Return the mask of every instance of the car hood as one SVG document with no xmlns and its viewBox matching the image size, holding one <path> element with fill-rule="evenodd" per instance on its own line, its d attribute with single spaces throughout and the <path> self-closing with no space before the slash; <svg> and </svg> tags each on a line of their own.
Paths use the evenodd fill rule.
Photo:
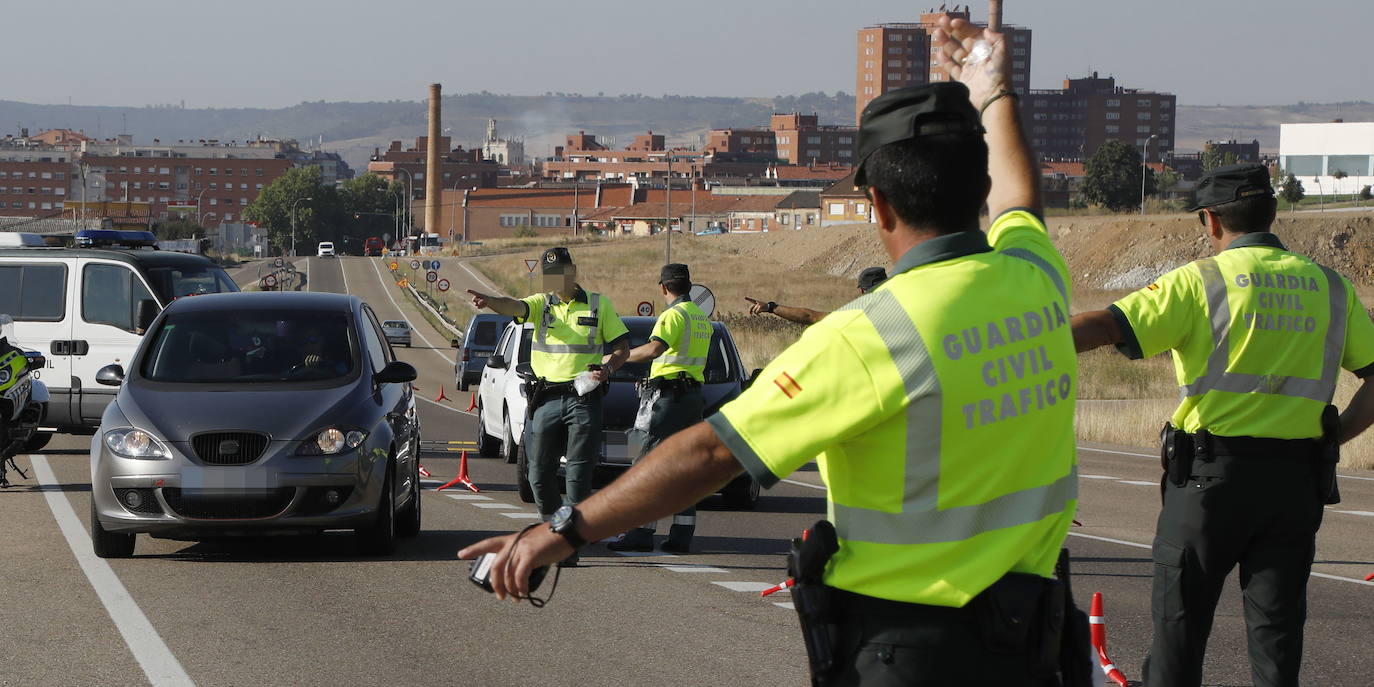
<svg viewBox="0 0 1374 687">
<path fill-rule="evenodd" d="M 130 425 L 146 429 L 170 441 L 185 442 L 193 434 L 209 431 L 252 431 L 268 433 L 275 440 L 304 439 L 321 429 L 328 419 L 342 421 L 353 404 L 356 382 L 337 387 L 312 388 L 307 391 L 289 390 L 259 391 L 248 390 L 172 391 L 153 390 L 127 386 L 121 390 L 116 402 Z"/>
</svg>

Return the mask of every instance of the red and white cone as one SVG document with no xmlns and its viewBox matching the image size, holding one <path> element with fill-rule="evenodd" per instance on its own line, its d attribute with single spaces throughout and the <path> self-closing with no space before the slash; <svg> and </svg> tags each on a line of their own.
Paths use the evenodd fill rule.
<svg viewBox="0 0 1374 687">
<path fill-rule="evenodd" d="M 418 467 L 418 471 L 421 476 L 427 478 L 432 476 L 430 472 L 421 464 Z"/>
<path fill-rule="evenodd" d="M 766 597 L 778 592 L 791 588 L 795 583 L 794 579 L 789 578 L 783 582 L 764 590 L 760 594 L 761 597 Z"/>
<path fill-rule="evenodd" d="M 444 388 L 441 384 L 440 393 L 435 399 L 434 398 L 435 402 L 439 402 L 449 400 L 446 396 L 444 392 Z"/>
<path fill-rule="evenodd" d="M 1097 652 L 1101 667 L 1106 677 L 1122 687 L 1127 687 L 1128 681 L 1124 675 L 1109 658 L 1106 652 L 1106 630 L 1102 594 L 1095 591 L 1092 597 L 1089 616 L 1091 644 Z"/>
<path fill-rule="evenodd" d="M 460 483 L 474 493 L 479 493 L 480 489 L 470 481 L 468 474 L 467 451 L 462 451 L 460 458 L 460 465 L 458 475 L 452 480 L 437 488 L 436 491 L 441 491 L 449 487 Z"/>
<path fill-rule="evenodd" d="M 471 396 L 470 403 L 469 407 L 466 410 L 466 412 L 470 412 L 476 409 L 477 405 L 476 396 L 474 391 Z"/>
<path fill-rule="evenodd" d="M 1371 573 L 1364 578 L 1366 582 L 1370 581 L 1374 581 L 1374 573 Z"/>
</svg>

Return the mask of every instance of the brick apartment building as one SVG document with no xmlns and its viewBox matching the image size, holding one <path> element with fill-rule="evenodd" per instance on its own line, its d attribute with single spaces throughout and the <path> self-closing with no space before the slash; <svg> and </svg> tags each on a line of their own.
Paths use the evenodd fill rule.
<svg viewBox="0 0 1374 687">
<path fill-rule="evenodd" d="M 87 155 L 82 158 L 78 174 L 85 173 L 86 191 L 83 197 L 81 179 L 76 179 L 73 200 L 79 202 L 126 201 L 151 204 L 154 215 L 162 219 L 181 213 L 209 228 L 223 223 L 242 222 L 244 212 L 265 188 L 293 167 L 292 161 L 284 158 L 248 158 L 211 156 L 209 151 L 195 157 L 141 156 L 131 151 L 120 155 Z M 167 205 L 195 205 L 197 210 L 190 212 L 167 211 Z"/>
<path fill-rule="evenodd" d="M 403 148 L 402 141 L 392 141 L 386 152 L 375 151 L 368 165 L 368 172 L 376 174 L 389 182 L 393 180 L 401 182 L 410 196 L 413 224 L 418 228 L 424 228 L 426 198 L 427 136 L 419 136 L 411 148 Z M 465 150 L 462 146 L 452 147 L 451 137 L 443 136 L 439 140 L 439 149 L 445 151 L 440 161 L 441 187 L 447 191 L 480 188 L 491 188 L 497 186 L 501 167 L 493 161 L 484 161 L 481 150 Z M 450 225 L 447 204 L 441 214 L 445 226 L 435 233 L 443 233 Z"/>
<path fill-rule="evenodd" d="M 857 50 L 855 123 L 859 123 L 862 111 L 873 99 L 891 90 L 944 80 L 944 74 L 938 69 L 931 37 L 941 16 L 971 20 L 967 4 L 963 9 L 932 9 L 920 15 L 918 23 L 887 23 L 866 27 L 858 31 Z M 1012 87 L 1023 95 L 1029 90 L 1031 62 L 1032 31 L 1024 27 L 1004 25 L 1003 30 L 1011 47 L 1012 69 Z"/>
<path fill-rule="evenodd" d="M 1102 143 L 1108 140 L 1124 141 L 1144 150 L 1148 141 L 1147 160 L 1167 159 L 1174 149 L 1176 96 L 1172 94 L 1119 87 L 1113 77 L 1100 77 L 1095 71 L 1091 76 L 1079 79 L 1067 79 L 1060 90 L 1032 90 L 1022 100 L 1023 121 L 1032 146 L 1041 158 L 1047 160 L 1081 160 L 1090 157 Z"/>
<path fill-rule="evenodd" d="M 721 160 L 759 160 L 782 161 L 795 165 L 828 164 L 853 164 L 857 148 L 857 128 L 848 126 L 820 125 L 816 114 L 772 114 L 768 129 L 727 129 L 710 131 L 705 150 Z"/>
<path fill-rule="evenodd" d="M 74 152 L 50 146 L 21 145 L 0 141 L 0 217 L 40 217 L 60 214 L 64 208 L 70 191 Z"/>
</svg>

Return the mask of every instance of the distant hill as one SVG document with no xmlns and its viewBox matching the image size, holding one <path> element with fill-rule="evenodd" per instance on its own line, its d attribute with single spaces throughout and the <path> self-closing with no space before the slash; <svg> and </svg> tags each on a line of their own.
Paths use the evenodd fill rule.
<svg viewBox="0 0 1374 687">
<path fill-rule="evenodd" d="M 769 114 L 793 112 L 817 113 L 822 124 L 853 124 L 854 97 L 841 92 L 755 98 L 619 95 L 615 96 L 550 93 L 540 96 L 503 95 L 484 92 L 444 97 L 444 122 L 455 142 L 471 148 L 484 140 L 487 118 L 497 118 L 501 136 L 525 139 L 527 154 L 538 157 L 550 155 L 566 134 L 581 131 L 612 139 L 621 147 L 635 135 L 650 130 L 666 135 L 672 145 L 699 146 L 712 128 L 767 126 Z M 397 139 L 409 142 L 425 132 L 426 103 L 400 100 L 385 102 L 305 102 L 288 108 L 188 109 L 173 106 L 121 107 L 42 105 L 0 100 L 0 131 L 17 134 L 19 129 L 71 128 L 102 137 L 129 132 L 140 143 L 186 139 L 248 140 L 260 136 L 322 142 L 325 149 L 340 152 L 356 170 L 363 170 L 373 149 Z M 1177 148 L 1182 151 L 1200 149 L 1205 140 L 1258 139 L 1266 151 L 1277 151 L 1280 122 L 1374 121 L 1374 104 L 1362 102 L 1276 106 L 1179 106 Z"/>
</svg>

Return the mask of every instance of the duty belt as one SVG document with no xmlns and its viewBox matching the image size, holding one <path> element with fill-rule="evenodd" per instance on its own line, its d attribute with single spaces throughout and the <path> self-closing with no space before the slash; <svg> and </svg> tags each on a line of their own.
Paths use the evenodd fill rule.
<svg viewBox="0 0 1374 687">
<path fill-rule="evenodd" d="M 1318 438 L 1302 439 L 1283 439 L 1245 436 L 1229 437 L 1210 435 L 1191 434 L 1190 437 L 1201 453 L 1213 456 L 1238 456 L 1261 455 L 1290 456 L 1295 458 L 1308 459 L 1317 457 L 1321 447 Z"/>
<path fill-rule="evenodd" d="M 657 377 L 647 380 L 642 384 L 645 388 L 663 391 L 673 391 L 680 392 L 689 390 L 702 388 L 702 383 L 688 376 L 675 377 Z"/>
</svg>

